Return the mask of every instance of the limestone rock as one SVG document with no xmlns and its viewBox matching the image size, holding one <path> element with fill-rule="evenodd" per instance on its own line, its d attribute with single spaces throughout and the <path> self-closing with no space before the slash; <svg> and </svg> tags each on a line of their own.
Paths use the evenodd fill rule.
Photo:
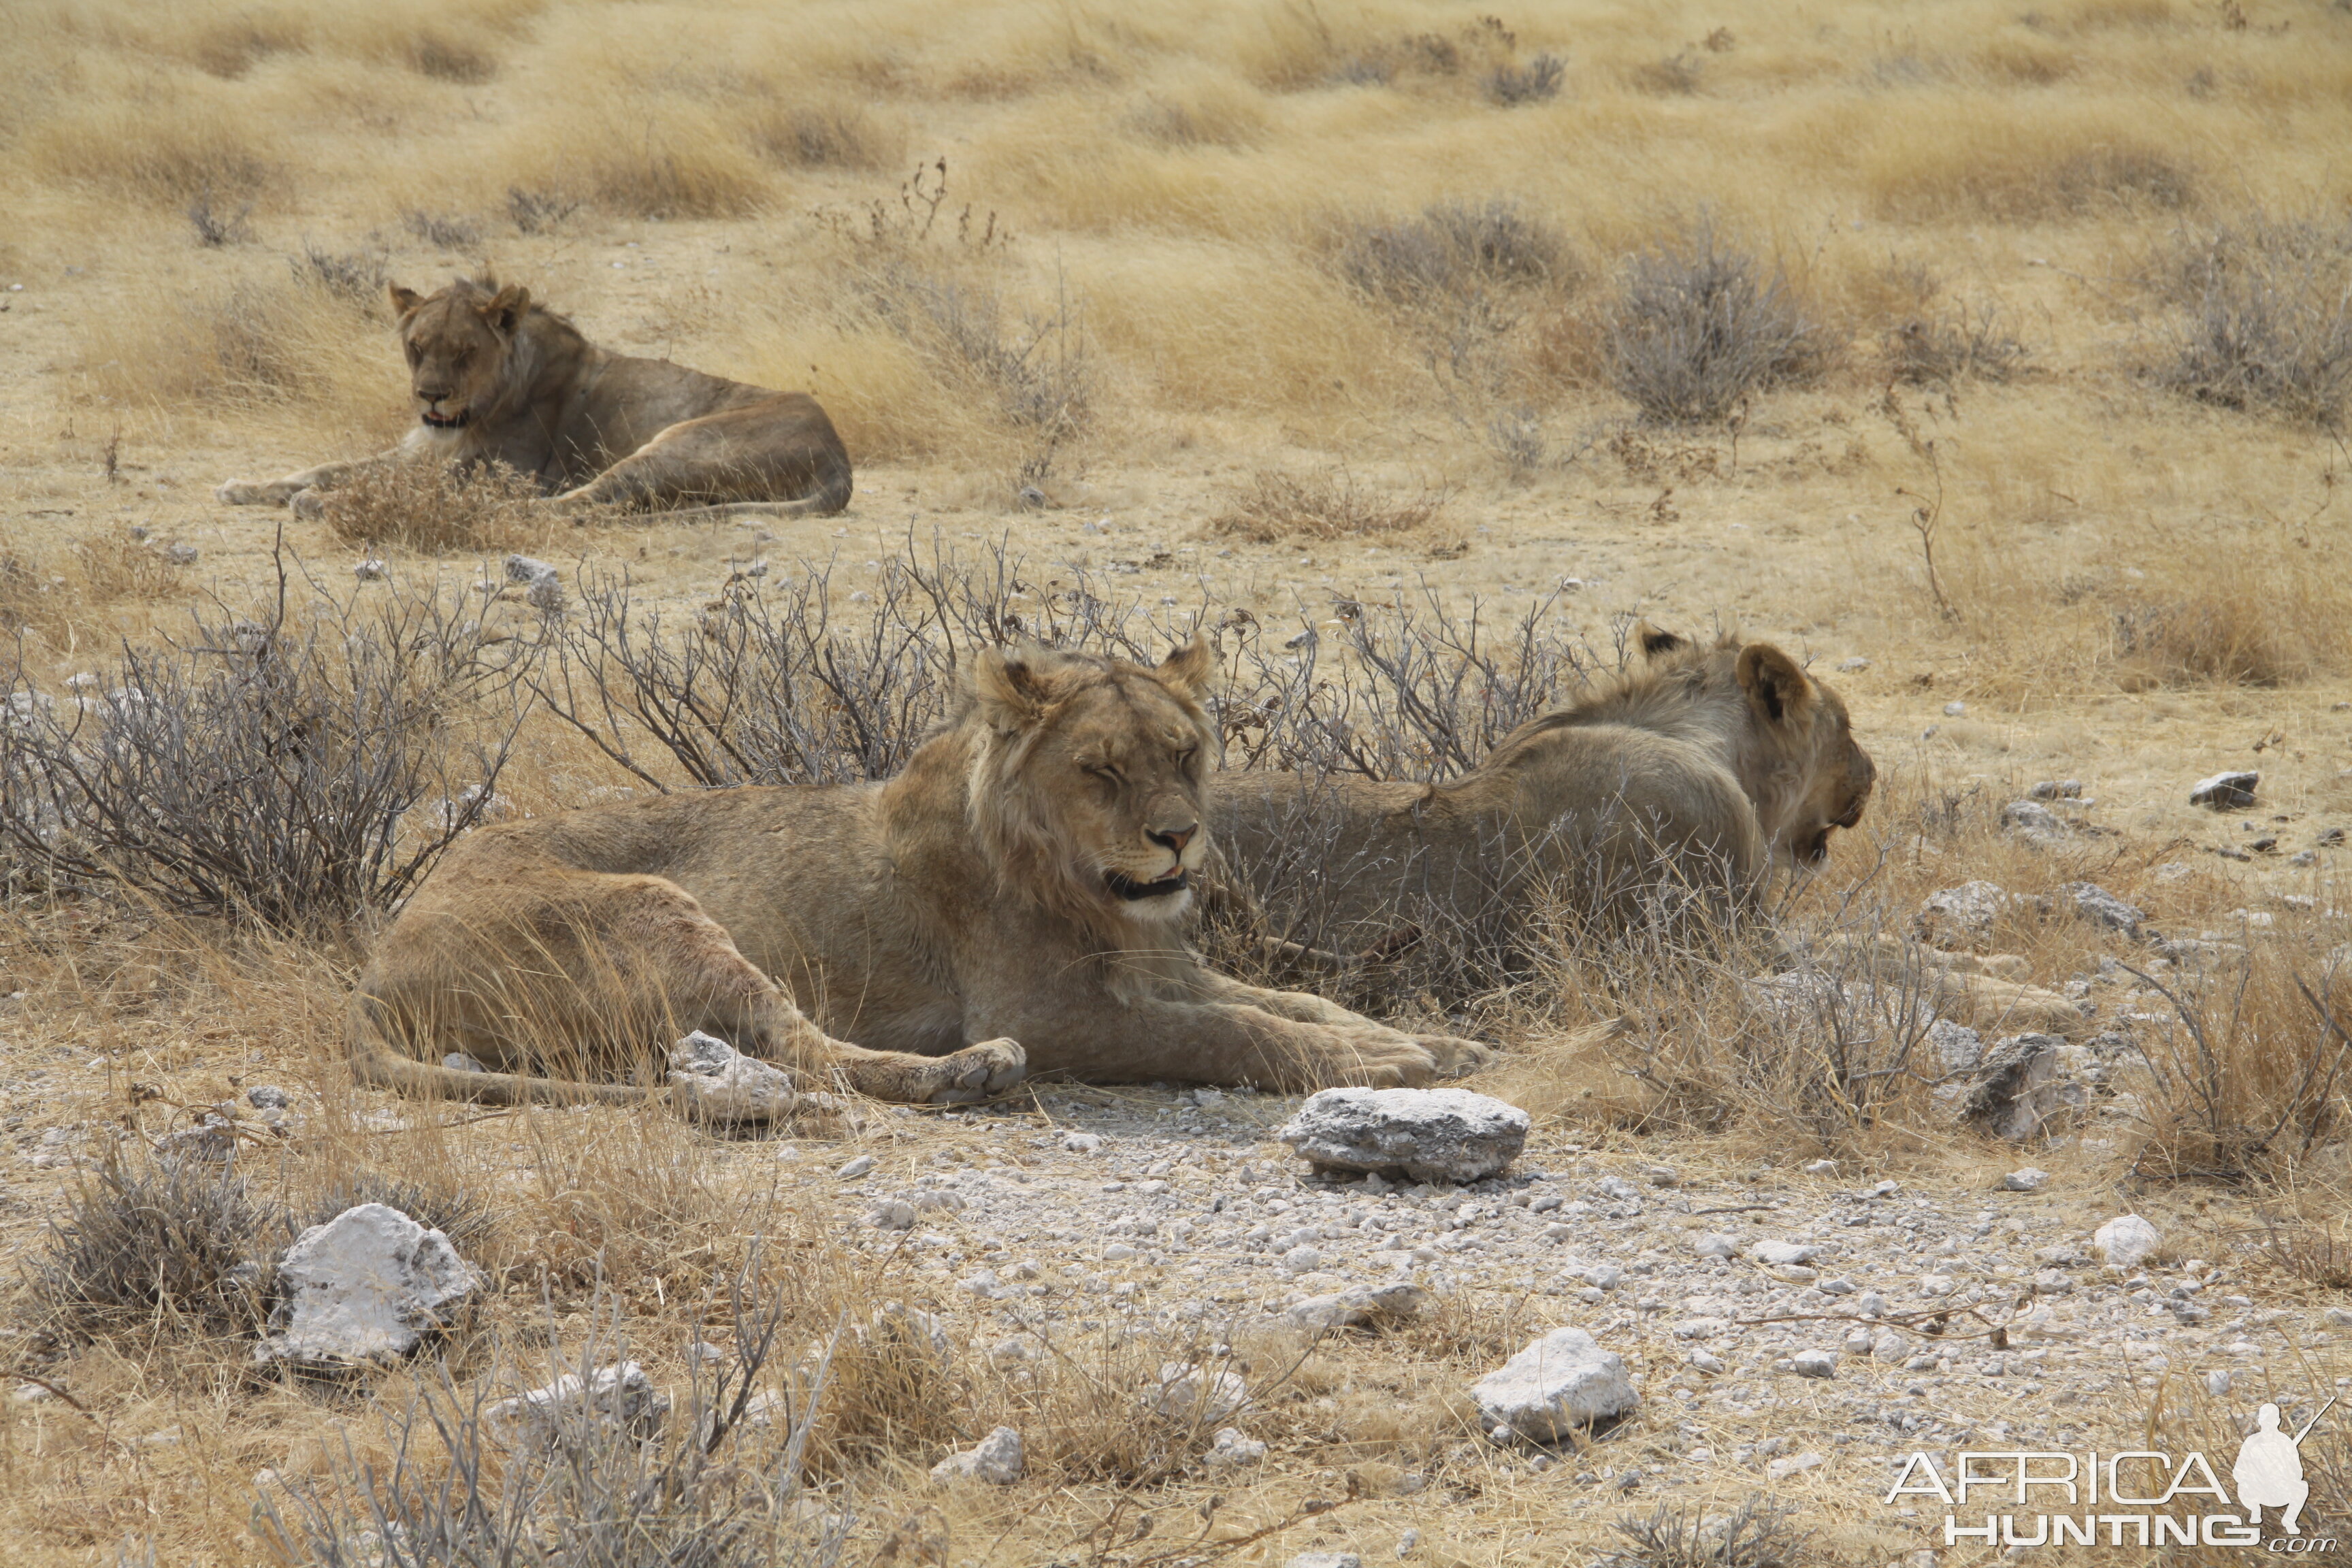
<svg viewBox="0 0 2352 1568">
<path fill-rule="evenodd" d="M 371 1203 L 351 1207 L 324 1225 L 310 1227 L 285 1251 L 278 1272 L 284 1294 L 270 1316 L 270 1331 L 255 1353 L 256 1362 L 338 1366 L 394 1360 L 415 1349 L 426 1333 L 443 1326 L 453 1310 L 481 1283 L 440 1230 L 430 1229 L 390 1205 Z"/>
<path fill-rule="evenodd" d="M 2044 844 L 2065 838 L 2073 832 L 2071 826 L 2046 805 L 2032 800 L 2017 800 L 2004 805 L 2000 814 L 2000 822 L 2003 829 L 2035 844 Z"/>
<path fill-rule="evenodd" d="M 584 1380 L 577 1373 L 565 1373 L 551 1384 L 484 1407 L 485 1419 L 523 1443 L 553 1444 L 568 1426 L 587 1422 L 613 1426 L 643 1440 L 656 1436 L 670 1412 L 670 1397 L 656 1389 L 643 1368 L 632 1361 L 598 1368 Z"/>
<path fill-rule="evenodd" d="M 1247 1386 L 1240 1375 L 1230 1371 L 1212 1371 L 1194 1363 L 1171 1362 L 1161 1364 L 1153 1405 L 1156 1414 L 1171 1419 L 1205 1424 L 1224 1419 L 1236 1412 L 1248 1401 Z"/>
<path fill-rule="evenodd" d="M 1496 1370 L 1471 1386 L 1485 1426 L 1504 1425 L 1523 1436 L 1538 1441 L 1554 1441 L 1575 1428 L 1628 1413 L 1639 1405 L 1639 1395 L 1621 1357 L 1601 1348 L 1587 1331 L 1562 1327 L 1533 1342 Z"/>
<path fill-rule="evenodd" d="M 1291 1306 L 1287 1315 L 1296 1322 L 1307 1328 L 1328 1329 L 1374 1326 L 1417 1317 L 1428 1309 L 1429 1293 L 1418 1285 L 1401 1280 L 1377 1286 L 1355 1285 L 1335 1293 L 1313 1297 Z"/>
<path fill-rule="evenodd" d="M 2050 1129 L 2060 1119 L 2088 1106 L 2088 1089 L 2058 1072 L 2063 1041 L 2050 1035 L 2026 1034 L 1997 1040 L 1962 1083 L 1942 1085 L 1933 1095 L 1956 1119 L 1977 1123 L 2007 1141 L 2024 1142 Z"/>
<path fill-rule="evenodd" d="M 772 1064 L 740 1053 L 727 1042 L 698 1030 L 675 1042 L 668 1058 L 668 1080 L 692 1116 L 726 1124 L 759 1123 L 788 1116 L 799 1100 L 790 1075 Z"/>
<path fill-rule="evenodd" d="M 2139 1266 L 2163 1244 L 2160 1234 L 2149 1221 L 2136 1214 L 2126 1214 L 2104 1223 L 2094 1234 L 2094 1246 L 2108 1267 L 2128 1269 Z"/>
<path fill-rule="evenodd" d="M 2232 771 L 2221 773 L 2200 781 L 2193 786 L 2189 798 L 2191 805 L 2204 805 L 2218 811 L 2244 808 L 2252 805 L 2261 776 L 2258 771 Z"/>
<path fill-rule="evenodd" d="M 1838 1358 L 1835 1352 L 1819 1350 L 1799 1352 L 1791 1359 L 1791 1370 L 1800 1377 L 1825 1379 L 1835 1377 Z"/>
<path fill-rule="evenodd" d="M 1223 1427 L 1217 1431 L 1212 1447 L 1203 1457 L 1203 1463 L 1213 1468 L 1242 1468 L 1255 1466 L 1263 1462 L 1267 1453 L 1267 1446 L 1264 1441 L 1251 1438 L 1235 1427 Z"/>
<path fill-rule="evenodd" d="M 999 1426 L 972 1449 L 955 1452 L 934 1467 L 930 1473 L 934 1480 L 974 1479 L 992 1485 L 1010 1485 L 1021 1479 L 1025 1468 L 1024 1448 L 1019 1432 L 1012 1427 Z"/>
<path fill-rule="evenodd" d="M 2030 1193 L 2042 1191 L 2050 1179 L 2049 1173 L 2036 1167 L 2027 1166 L 2011 1172 L 2003 1178 L 2003 1189 L 2011 1192 Z"/>
<path fill-rule="evenodd" d="M 1290 1559 L 1286 1568 L 1362 1568 L 1360 1556 L 1355 1552 L 1318 1551 L 1300 1553 Z"/>
<path fill-rule="evenodd" d="M 2065 884 L 2060 891 L 2072 901 L 2075 910 L 2080 917 L 2100 926 L 2134 937 L 2138 937 L 2145 916 L 2143 911 L 2094 883 L 2083 881 Z"/>
<path fill-rule="evenodd" d="M 1913 920 L 1914 932 L 1920 940 L 1942 948 L 1980 946 L 1990 943 L 1995 920 L 2008 903 L 2008 891 L 1990 881 L 1977 880 L 1930 893 Z"/>
<path fill-rule="evenodd" d="M 1500 1100 L 1458 1089 L 1335 1089 L 1314 1094 L 1276 1135 L 1317 1167 L 1384 1173 L 1400 1172 L 1421 1182 L 1472 1183 L 1501 1172 L 1522 1151 L 1530 1127 L 1528 1113 Z"/>
<path fill-rule="evenodd" d="M 510 554 L 504 559 L 504 571 L 508 582 L 523 585 L 525 600 L 533 607 L 547 612 L 558 611 L 562 605 L 563 585 L 561 571 L 551 563 L 519 554 Z"/>
</svg>

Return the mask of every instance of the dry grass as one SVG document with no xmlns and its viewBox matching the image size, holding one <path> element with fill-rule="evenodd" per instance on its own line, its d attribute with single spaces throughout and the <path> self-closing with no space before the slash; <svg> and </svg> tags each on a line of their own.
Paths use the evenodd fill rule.
<svg viewBox="0 0 2352 1568">
<path fill-rule="evenodd" d="M 1265 468 L 1252 475 L 1248 485 L 1210 525 L 1215 531 L 1268 543 L 1297 538 L 1332 540 L 1389 534 L 1420 528 L 1435 519 L 1448 499 L 1444 490 L 1424 488 L 1411 497 L 1385 495 L 1359 486 L 1349 470 L 1304 477 Z"/>
<path fill-rule="evenodd" d="M 1262 763 L 1376 749 L 1383 771 L 1442 773 L 1463 761 L 1395 699 L 1444 697 L 1442 659 L 1381 687 L 1354 645 L 1427 574 L 1444 606 L 1549 604 L 1540 654 L 1609 647 L 1636 615 L 1687 627 L 1736 619 L 1837 675 L 1885 771 L 1865 827 L 1787 912 L 1792 930 L 1895 933 L 1927 891 L 1982 876 L 2020 893 L 2090 879 L 2148 910 L 2167 935 L 2219 934 L 2233 910 L 2275 913 L 2246 961 L 2144 987 L 2131 1009 L 2175 1020 L 2136 1066 L 2139 1119 L 2101 1113 L 2069 1149 L 2033 1156 L 2092 1189 L 2210 1205 L 2217 1226 L 2260 1250 L 2263 1289 L 2313 1301 L 2342 1288 L 2343 1115 L 2331 1040 L 2297 979 L 2338 1010 L 2333 857 L 2283 862 L 2352 807 L 2342 771 L 2352 580 L 2336 500 L 2351 103 L 2336 12 L 2104 1 L 1748 9 L 1544 5 L 1494 19 L 1373 0 L 1352 6 L 109 3 L 26 11 L 0 77 L 0 666 L 19 687 L 74 698 L 126 637 L 142 653 L 179 597 L 268 583 L 274 518 L 208 509 L 205 489 L 229 476 L 382 450 L 408 421 L 381 287 L 457 249 L 577 315 L 599 342 L 816 393 L 859 465 L 856 508 L 821 527 L 635 522 L 567 536 L 670 635 L 709 616 L 736 688 L 798 721 L 745 740 L 777 777 L 887 767 L 940 697 L 929 653 L 865 660 L 866 605 L 908 585 L 868 573 L 909 526 L 952 535 L 1011 531 L 1025 596 L 992 607 L 1057 635 L 1108 637 L 1105 605 L 1228 619 L 1231 749 Z M 755 1537 L 772 1559 L 1108 1562 L 1199 1554 L 1173 1524 L 1385 1553 L 1409 1517 L 1430 1561 L 1578 1560 L 1612 1548 L 1672 1560 L 1695 1533 L 1643 1501 L 1641 1542 L 1474 1444 L 1460 1376 L 1547 1325 L 1545 1297 L 1454 1300 L 1410 1334 L 1311 1348 L 1262 1330 L 1224 1334 L 1267 1402 L 1249 1418 L 1276 1453 L 1263 1473 L 1212 1480 L 1187 1468 L 1207 1436 L 1145 1418 L 1139 1394 L 1169 1342 L 1057 1329 L 1048 1353 L 1001 1366 L 969 1342 L 939 1356 L 874 1311 L 938 1286 L 906 1259 L 842 1249 L 818 1218 L 824 1183 L 759 1144 L 615 1113 L 389 1107 L 353 1093 L 337 1061 L 355 930 L 292 936 L 163 919 L 117 879 L 27 877 L 19 857 L 0 914 L 13 1114 L 145 1142 L 265 1076 L 319 1094 L 309 1126 L 240 1156 L 248 1200 L 283 1223 L 381 1192 L 456 1226 L 494 1278 L 480 1312 L 443 1342 L 455 1410 L 626 1341 L 677 1387 L 687 1345 L 737 1334 L 723 1300 L 738 1279 L 782 1310 L 766 1384 L 819 1415 L 795 1456 L 772 1430 L 704 1473 L 796 1488 L 805 1507 L 661 1517 L 631 1547 L 723 1561 Z M 1511 1048 L 1492 1086 L 1597 1148 L 1782 1167 L 1830 1152 L 1910 1181 L 1966 1184 L 2016 1161 L 1940 1119 L 1902 1026 L 1906 986 L 1873 973 L 1871 992 L 1804 1010 L 1759 1005 L 1760 959 L 1662 943 L 1649 952 L 1539 921 L 1491 973 L 1432 942 L 1423 973 L 1466 989 L 1448 1000 Z M 406 1453 L 437 1478 L 448 1464 L 399 1424 L 430 1378 L 319 1391 L 255 1384 L 244 1320 L 152 1301 L 144 1276 L 48 1359 L 18 1366 L 70 1391 L 0 1405 L 6 1523 L 26 1561 L 254 1559 L 252 1476 L 264 1466 L 316 1489 L 332 1533 L 371 1518 L 359 1467 Z M 1727 395 L 1648 395 L 1612 380 L 1652 339 L 1615 333 L 1628 263 L 1687 248 L 1683 216 L 1706 212 L 1749 261 L 1748 284 L 1802 310 Z M 495 487 L 413 474 L 346 494 L 326 525 L 288 524 L 321 561 L 356 546 L 416 552 L 552 548 Z M 500 791 L 530 809 L 647 782 L 537 711 Z M 2035 776 L 2100 773 L 2097 820 L 2120 831 L 2035 848 L 2000 831 L 1998 808 Z M 1990 943 L 2039 984 L 2149 952 L 2014 907 Z M 1009 1499 L 922 1487 L 932 1459 L 1011 1420 L 1028 1434 L 1037 1485 Z M 680 1457 L 608 1451 L 561 1485 L 567 1540 L 606 1546 L 601 1501 Z M 807 672 L 919 668 L 875 748 L 849 743 L 856 706 Z M 7 1248 L 28 1261 L 75 1210 L 37 1167 L 5 1206 Z M 2239 764 L 2266 772 L 2256 831 L 2180 804 L 2191 778 Z M 2224 1402 L 2182 1402 L 2180 1382 L 2112 1415 L 2117 1436 L 2225 1420 Z M 1517 645 L 1454 696 L 1498 694 L 1492 718 L 1580 666 L 1520 667 Z M 583 600 L 559 625 L 494 604 L 500 638 L 596 645 Z M 811 598 L 777 594 L 761 637 L 740 605 L 751 555 Z M 1856 1504 L 1810 1493 L 1838 1562 L 1900 1555 L 1835 1538 Z M 624 711 L 615 722 L 657 780 L 694 770 Z M 865 1144 L 895 1159 L 960 1135 L 869 1124 Z M 898 177 L 951 159 L 956 191 L 935 210 Z M 1436 1003 L 1412 984 L 1365 1000 L 1425 1017 Z M 814 1396 L 801 1359 L 835 1344 L 835 1377 Z M 1375 1494 L 1403 1468 L 1426 1471 L 1419 1501 Z M 1872 413 L 1891 379 L 1916 441 Z M 1937 517 L 1931 591 L 1910 519 Z M 2280 837 L 2280 852 L 2225 861 L 2204 852 Z"/>
</svg>

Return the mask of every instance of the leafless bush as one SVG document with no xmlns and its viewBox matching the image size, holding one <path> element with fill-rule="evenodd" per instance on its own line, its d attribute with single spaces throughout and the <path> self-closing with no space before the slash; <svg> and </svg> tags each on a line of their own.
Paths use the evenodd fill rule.
<svg viewBox="0 0 2352 1568">
<path fill-rule="evenodd" d="M 541 493 L 532 480 L 500 464 L 470 470 L 427 459 L 368 466 L 323 494 L 326 523 L 338 539 L 367 547 L 390 546 L 435 554 L 529 548 L 548 526 L 545 515 L 535 508 Z"/>
<path fill-rule="evenodd" d="M 2178 241 L 2172 255 L 2159 260 L 2158 287 L 2180 310 L 2166 356 L 2155 369 L 2158 383 L 2202 400 L 2246 411 L 2266 410 L 2330 428 L 2341 424 L 2352 389 L 2352 223 L 2278 217 L 2258 211 Z"/>
<path fill-rule="evenodd" d="M 751 142 L 771 159 L 789 166 L 867 170 L 882 167 L 897 154 L 896 139 L 887 135 L 870 112 L 852 100 L 812 103 L 779 101 L 765 106 L 750 127 Z"/>
<path fill-rule="evenodd" d="M 128 598 L 151 601 L 169 596 L 184 588 L 185 570 L 151 542 L 125 532 L 88 537 L 76 542 L 71 552 L 87 594 L 94 600 L 108 601 Z"/>
<path fill-rule="evenodd" d="M 386 258 L 381 251 L 329 252 L 306 240 L 301 254 L 289 258 L 289 267 L 298 282 L 312 285 L 355 305 L 373 308 L 381 303 L 389 280 Z"/>
<path fill-rule="evenodd" d="M 1488 97 L 1496 103 L 1508 107 L 1548 100 L 1558 95 L 1564 75 L 1564 61 L 1546 51 L 1521 64 L 1510 61 L 1499 66 L 1486 77 L 1483 85 Z"/>
<path fill-rule="evenodd" d="M 264 1304 L 252 1253 L 269 1215 L 251 1201 L 232 1166 L 188 1161 L 134 1167 L 117 1150 L 66 1196 L 63 1215 L 55 1220 L 26 1267 L 40 1331 L 73 1340 L 147 1324 L 168 1324 L 201 1333 L 247 1332 L 258 1325 Z"/>
<path fill-rule="evenodd" d="M 2260 1254 L 2286 1276 L 2330 1290 L 2352 1292 L 2352 1237 L 2346 1236 L 2344 1221 L 2333 1218 L 2314 1222 L 2285 1215 L 2263 1215 L 2262 1230 L 2252 1238 Z"/>
<path fill-rule="evenodd" d="M 1686 96 L 1698 91 L 1703 80 L 1703 66 L 1697 56 L 1685 50 L 1638 68 L 1633 74 L 1635 84 L 1646 91 L 1664 96 Z"/>
<path fill-rule="evenodd" d="M 958 277 L 912 256 L 875 257 L 861 273 L 863 293 L 876 316 L 950 375 L 968 383 L 990 400 L 1008 425 L 1049 439 L 1066 437 L 1083 430 L 1090 416 L 1095 378 L 1087 350 L 1082 300 L 1062 288 L 1051 310 L 1024 312 L 1016 327 L 1003 294 L 990 281 Z"/>
<path fill-rule="evenodd" d="M 1344 468 L 1329 474 L 1301 477 L 1269 468 L 1254 471 L 1248 488 L 1235 497 L 1229 510 L 1212 521 L 1211 528 L 1267 544 L 1293 538 L 1325 539 L 1359 538 L 1416 529 L 1434 518 L 1450 498 L 1450 490 L 1424 486 L 1412 497 L 1390 497 L 1359 488 L 1351 475 Z"/>
<path fill-rule="evenodd" d="M 1897 380 L 1913 384 L 1947 384 L 1969 378 L 2004 384 L 2021 372 L 2029 354 L 2023 344 L 2004 331 L 1998 307 L 1988 301 L 1959 302 L 1946 310 L 1923 310 L 1888 326 L 1882 340 L 1889 370 Z"/>
<path fill-rule="evenodd" d="M 760 1289 L 749 1267 L 730 1283 L 723 1309 L 732 1354 L 711 1366 L 689 1353 L 686 1397 L 659 1423 L 614 1420 L 584 1400 L 561 1408 L 541 1430 L 525 1431 L 488 1415 L 488 1385 L 459 1389 L 446 1366 L 420 1374 L 405 1404 L 383 1415 L 385 1462 L 364 1461 L 349 1447 L 328 1477 L 268 1486 L 255 1500 L 255 1526 L 280 1562 L 310 1568 L 481 1568 L 524 1563 L 617 1568 L 659 1563 L 698 1568 L 831 1568 L 844 1561 L 852 1514 L 797 1509 L 814 1405 L 825 1387 L 829 1355 L 780 1396 L 767 1388 L 785 1318 L 780 1299 Z M 621 1314 L 602 1300 L 588 1316 L 614 1325 L 547 1363 L 548 1373 L 590 1378 L 600 1366 L 627 1360 Z"/>
<path fill-rule="evenodd" d="M 1341 277 L 1370 296 L 1397 304 L 1414 305 L 1440 296 L 1463 294 L 1486 285 L 1540 283 L 1564 278 L 1570 266 L 1567 244 L 1555 228 L 1515 202 L 1499 196 L 1478 205 L 1453 202 L 1431 205 L 1417 218 L 1360 223 L 1341 235 L 1332 258 Z"/>
<path fill-rule="evenodd" d="M 533 235 L 550 231 L 576 212 L 582 204 L 579 199 L 556 191 L 510 186 L 507 194 L 507 208 L 509 218 L 520 234 Z"/>
<path fill-rule="evenodd" d="M 481 237 L 479 225 L 473 220 L 458 216 L 428 213 L 419 209 L 410 209 L 403 214 L 403 226 L 413 236 L 437 248 L 452 250 L 467 248 L 478 243 Z"/>
<path fill-rule="evenodd" d="M 1704 216 L 1681 234 L 1632 258 L 1609 326 L 1607 352 L 1612 383 L 1651 419 L 1669 423 L 1720 421 L 1749 393 L 1805 378 L 1817 367 L 1821 351 L 1819 330 L 1789 282 L 1777 269 L 1767 277 L 1758 259 L 1723 240 L 1711 217 Z"/>
<path fill-rule="evenodd" d="M 215 205 L 212 193 L 208 189 L 197 195 L 187 209 L 186 214 L 200 247 L 219 247 L 249 242 L 253 237 L 250 223 L 251 204 L 242 204 L 234 212 Z"/>
<path fill-rule="evenodd" d="M 1794 1568 L 1814 1558 L 1811 1539 L 1789 1523 L 1795 1511 L 1754 1494 L 1727 1515 L 1713 1519 L 1696 1505 L 1659 1505 L 1649 1516 L 1623 1516 L 1612 1527 L 1632 1544 L 1608 1550 L 1594 1560 L 1593 1568 Z"/>
<path fill-rule="evenodd" d="M 518 642 L 497 645 L 443 593 L 376 591 L 341 604 L 320 590 L 306 607 L 289 607 L 283 558 L 277 596 L 248 617 L 216 605 L 193 612 L 190 639 L 150 648 L 129 646 L 98 683 L 60 700 L 37 689 L 19 668 L 8 682 L 0 723 L 0 840 L 19 861 L 53 878 L 121 885 L 182 913 L 227 916 L 279 929 L 331 930 L 394 903 L 487 805 L 521 718 L 516 673 L 528 651 Z"/>
</svg>

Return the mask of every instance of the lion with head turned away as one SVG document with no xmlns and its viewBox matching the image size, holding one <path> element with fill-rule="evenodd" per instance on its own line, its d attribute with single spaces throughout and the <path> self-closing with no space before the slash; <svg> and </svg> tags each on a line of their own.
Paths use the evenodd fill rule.
<svg viewBox="0 0 2352 1568">
<path fill-rule="evenodd" d="M 1291 1089 L 1416 1084 L 1481 1064 L 1487 1048 L 1465 1038 L 1401 1033 L 1307 994 L 1256 988 L 1209 970 L 1184 946 L 1183 925 L 1211 844 L 1203 790 L 1217 734 L 1202 704 L 1213 658 L 1198 639 L 1155 668 L 1042 647 L 981 652 L 965 671 L 958 709 L 891 780 L 850 784 L 744 787 L 614 803 L 478 829 L 454 847 L 384 933 L 360 982 L 352 1017 L 352 1055 L 360 1079 L 388 1088 L 491 1100 L 635 1100 L 671 1040 L 699 1029 L 810 1084 L 910 1102 L 975 1101 L 1036 1072 L 1089 1080 L 1159 1080 Z M 441 1066 L 446 1053 L 462 1053 L 485 1071 Z"/>
<path fill-rule="evenodd" d="M 328 463 L 268 481 L 229 479 L 215 492 L 223 503 L 290 505 L 302 516 L 322 515 L 326 494 L 367 469 L 402 462 L 436 462 L 463 471 L 503 465 L 535 484 L 553 509 L 593 508 L 745 516 L 838 513 L 850 500 L 850 458 L 826 414 L 812 396 L 729 381 L 663 360 L 621 354 L 594 346 L 569 321 L 533 300 L 527 289 L 461 278 L 427 297 L 394 284 L 389 288 L 419 422 L 394 449 L 358 463 Z"/>
</svg>

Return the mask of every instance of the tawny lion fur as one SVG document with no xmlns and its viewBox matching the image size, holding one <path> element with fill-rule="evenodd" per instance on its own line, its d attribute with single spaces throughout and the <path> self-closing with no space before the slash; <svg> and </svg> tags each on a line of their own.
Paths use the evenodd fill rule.
<svg viewBox="0 0 2352 1568">
<path fill-rule="evenodd" d="M 831 514 L 847 505 L 853 482 L 848 455 L 823 408 L 806 393 L 775 391 L 712 376 L 673 363 L 612 353 L 593 345 L 569 321 L 533 302 L 525 288 L 462 279 L 426 297 L 394 284 L 389 288 L 420 421 L 394 449 L 360 463 L 329 463 L 266 482 L 233 479 L 217 488 L 216 497 L 228 504 L 290 504 L 304 516 L 322 513 L 325 495 L 362 468 L 405 461 L 437 462 L 466 469 L 500 463 L 535 482 L 553 508 L 611 507 L 627 510 L 719 510 L 737 515 Z"/>
<path fill-rule="evenodd" d="M 1216 733 L 1200 701 L 1213 659 L 1198 640 L 1155 668 L 1047 650 L 982 652 L 968 670 L 959 711 L 887 782 L 827 786 L 742 788 L 619 803 L 478 829 L 454 847 L 385 933 L 360 983 L 352 1022 L 357 1074 L 380 1086 L 483 1100 L 634 1098 L 669 1040 L 699 1027 L 747 1052 L 880 1098 L 912 1101 L 975 1100 L 1032 1073 L 1306 1089 L 1415 1083 L 1484 1061 L 1486 1047 L 1445 1036 L 1406 1036 L 1310 995 L 1254 988 L 1207 970 L 1183 945 L 1182 926 L 1209 845 L 1202 794 Z M 455 1072 L 437 1064 L 456 1050 L 494 1070 Z"/>
<path fill-rule="evenodd" d="M 1643 665 L 1595 696 L 1518 727 L 1474 771 L 1437 785 L 1251 772 L 1220 775 L 1212 819 L 1230 861 L 1255 895 L 1271 899 L 1298 879 L 1285 857 L 1321 854 L 1312 910 L 1276 910 L 1277 919 L 1316 949 L 1375 952 L 1406 929 L 1484 910 L 1521 910 L 1542 893 L 1567 893 L 1570 906 L 1618 925 L 1639 917 L 1642 901 L 1663 893 L 1730 917 L 1749 905 L 1772 864 L 1811 867 L 1825 858 L 1832 830 L 1859 822 L 1875 779 L 1873 762 L 1853 738 L 1843 701 L 1775 646 L 1727 637 L 1708 647 L 1644 626 Z"/>
</svg>

